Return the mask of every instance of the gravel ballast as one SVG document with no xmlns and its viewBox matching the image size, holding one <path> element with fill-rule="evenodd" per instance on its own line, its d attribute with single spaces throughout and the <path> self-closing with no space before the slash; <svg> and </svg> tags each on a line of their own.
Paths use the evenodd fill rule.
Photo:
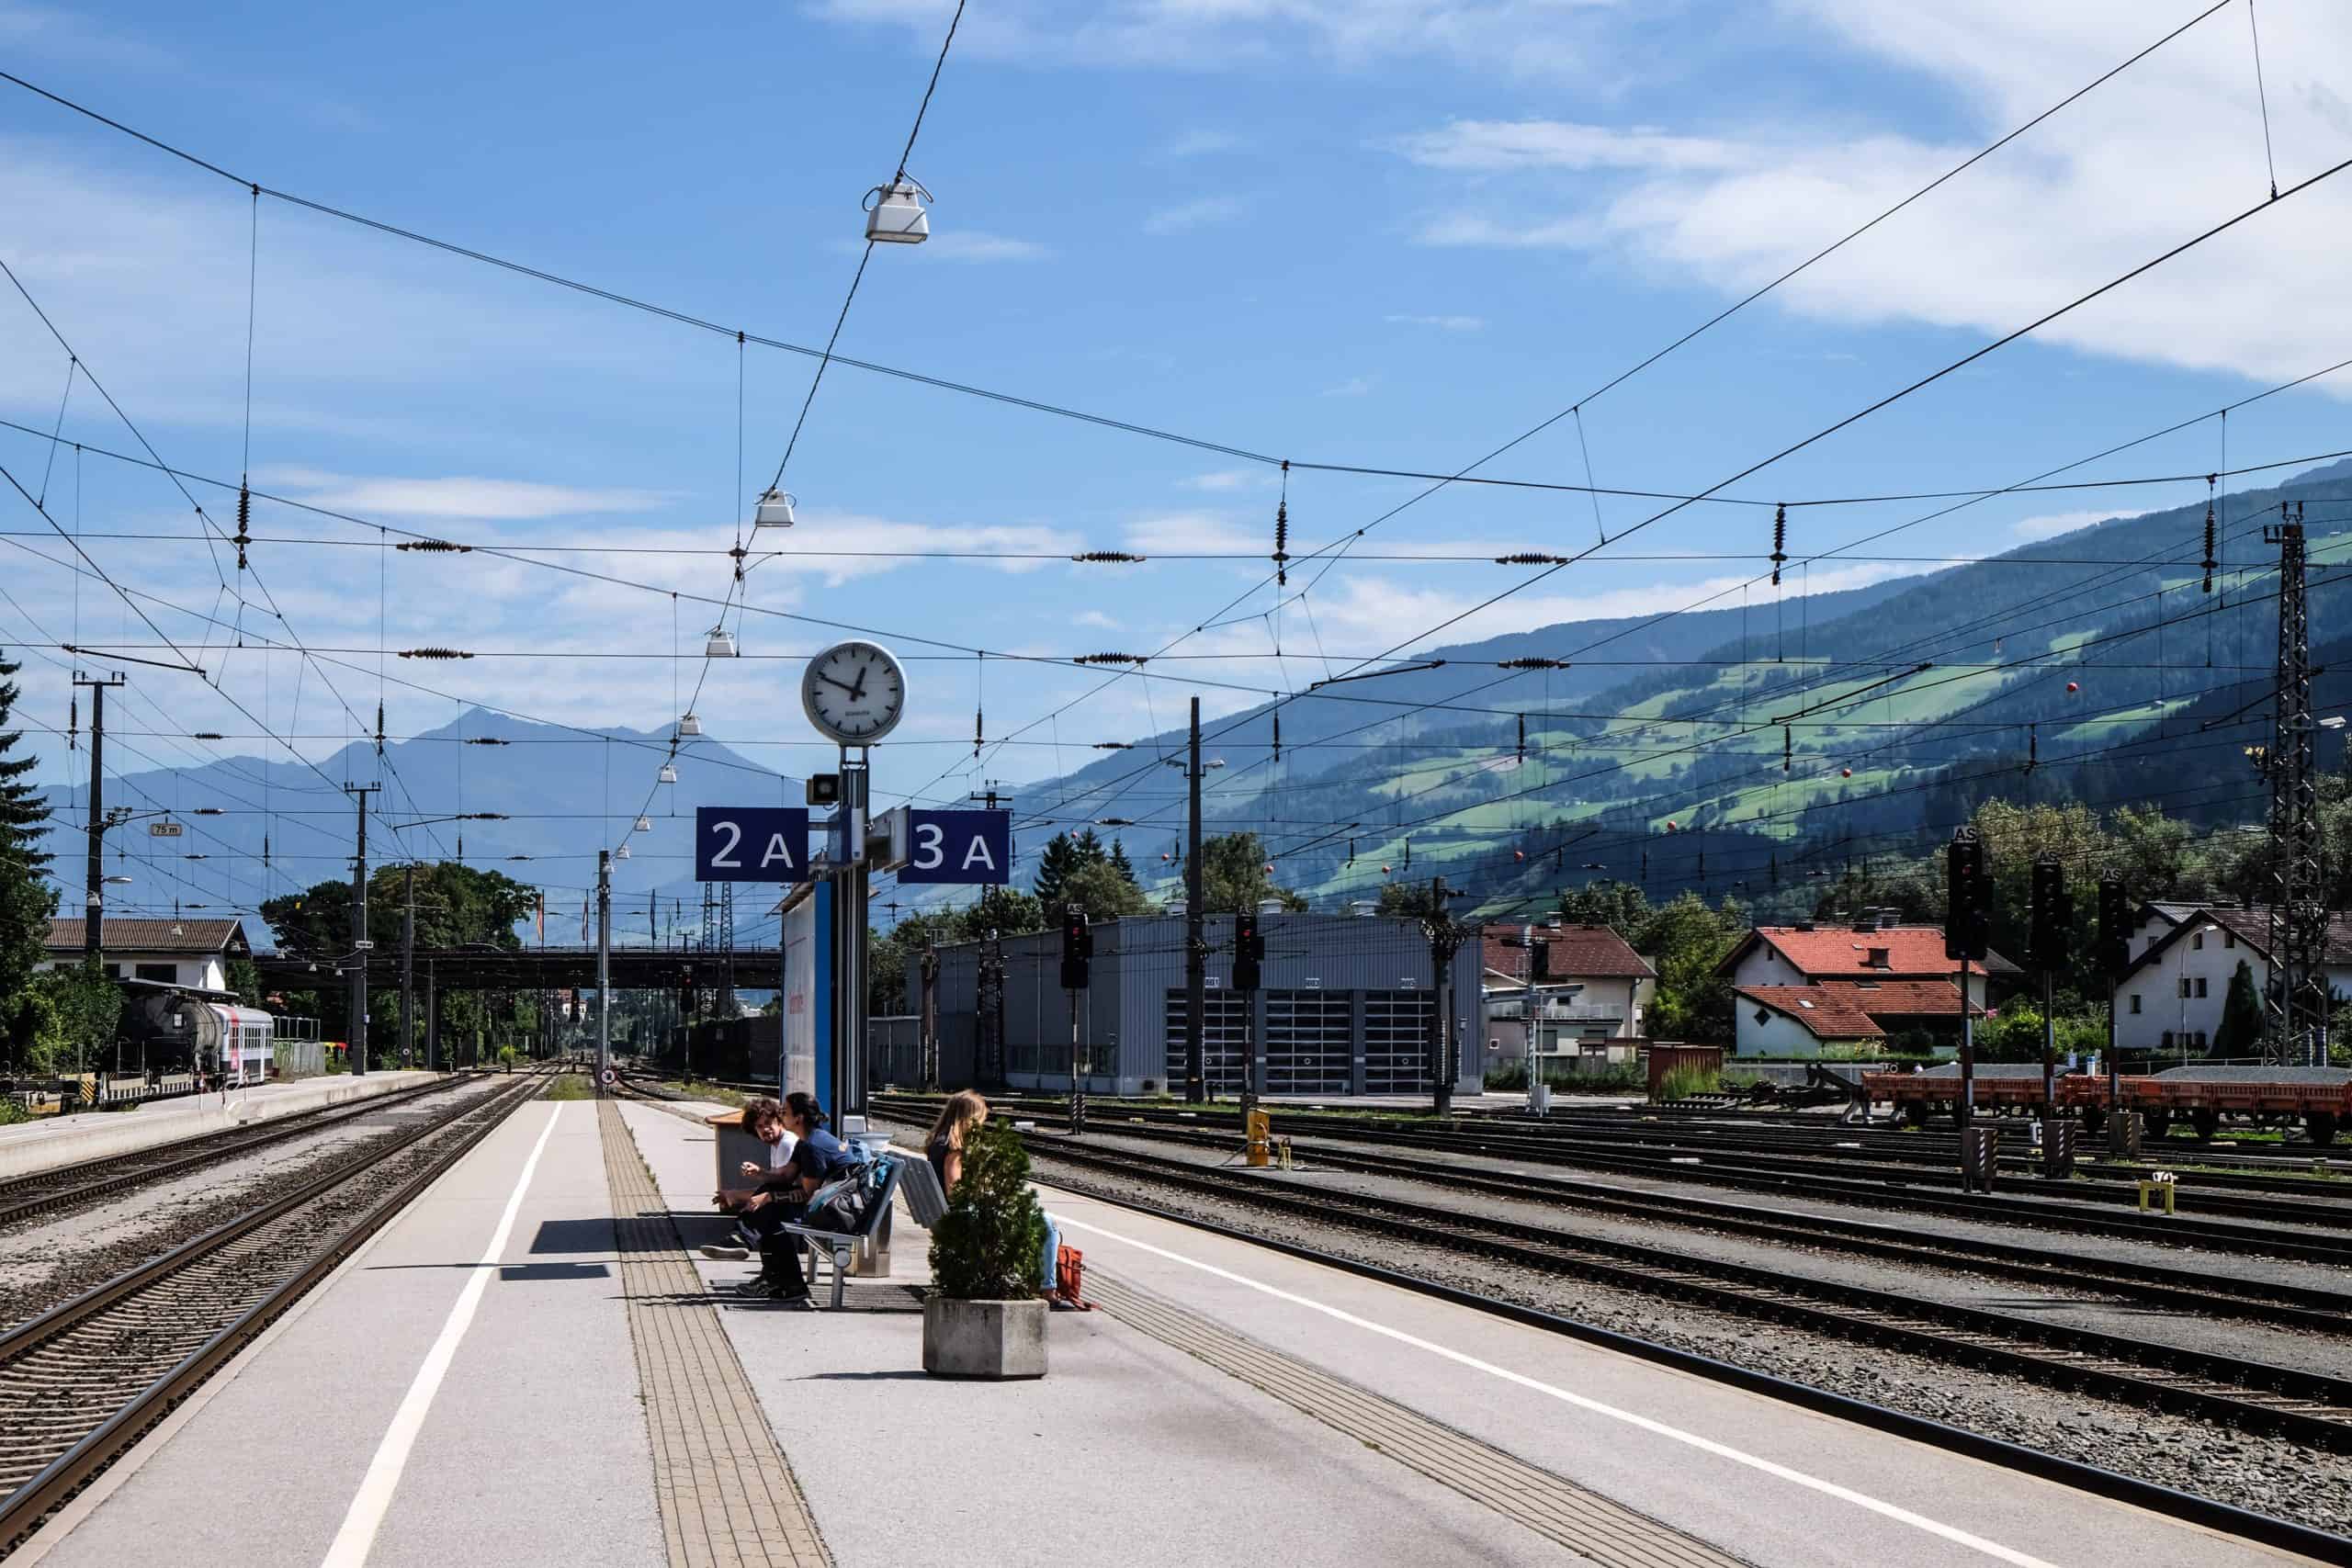
<svg viewBox="0 0 2352 1568">
<path fill-rule="evenodd" d="M 1207 1199 L 1156 1181 L 1063 1164 L 1033 1140 L 1036 1179 L 1043 1183 L 1143 1205 L 1157 1213 L 1261 1229 L 1272 1236 L 1567 1317 L 2329 1531 L 2352 1531 L 2352 1459 L 2222 1426 L 1772 1324 L 1438 1247 Z"/>
</svg>

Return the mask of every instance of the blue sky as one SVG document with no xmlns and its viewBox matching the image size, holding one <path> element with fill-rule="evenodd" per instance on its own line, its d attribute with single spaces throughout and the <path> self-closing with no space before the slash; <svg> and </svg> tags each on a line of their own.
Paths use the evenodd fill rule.
<svg viewBox="0 0 2352 1568">
<path fill-rule="evenodd" d="M 935 193 L 934 240 L 875 256 L 842 337 L 843 353 L 1302 460 L 1452 469 L 1558 411 L 1770 276 L 2202 8 L 2168 3 L 1792 0 L 1781 5 L 1160 0 L 1103 6 L 978 5 L 966 17 L 910 167 Z M 808 360 L 758 348 L 743 355 L 744 490 L 737 490 L 737 352 L 732 343 L 265 199 L 16 89 L 0 90 L 0 254 L 172 465 L 234 480 L 243 461 L 247 269 L 255 276 L 251 470 L 258 486 L 399 528 L 516 547 L 681 594 L 723 594 L 724 550 L 808 386 Z M 950 9 L 927 0 L 678 9 L 0 5 L 6 66 L 244 177 L 792 343 L 820 344 L 860 249 L 859 197 L 891 171 Z M 749 579 L 751 659 L 710 667 L 698 711 L 738 751 L 795 773 L 812 770 L 788 657 L 825 639 L 762 610 L 884 627 L 900 653 L 1145 650 L 1251 588 L 1263 563 L 1178 561 L 1170 554 L 1270 548 L 1275 480 L 1265 468 L 839 367 L 828 375 L 787 477 L 803 525 L 785 549 L 1146 552 L 1139 567 L 849 557 L 766 562 Z M 2267 182 L 2245 7 L 2232 6 L 1794 283 L 1586 409 L 1594 475 L 1605 485 L 1700 489 L 2261 198 Z M 371 530 L 258 505 L 253 561 L 313 665 L 298 720 L 296 655 L 219 650 L 236 604 L 183 502 L 154 475 L 0 429 L 0 462 L 85 529 L 165 537 L 94 539 L 94 555 L 227 692 L 323 756 L 351 721 L 322 698 L 319 669 L 370 719 L 378 649 L 446 643 L 484 656 L 460 665 L 390 662 L 385 705 L 397 735 L 448 724 L 468 700 L 551 720 L 655 727 L 704 676 L 695 602 L 478 557 L 390 556 Z M 1765 498 L 2008 482 L 2352 355 L 2352 175 L 2264 214 L 2194 254 L 1737 489 Z M 1403 641 L 1526 575 L 1487 564 L 1351 561 L 1271 618 L 1214 628 L 973 765 L 968 740 L 981 686 L 992 740 L 1103 684 L 1102 676 L 964 655 L 913 663 L 914 712 L 880 763 L 885 792 L 1032 778 L 1085 760 L 1077 748 L 1290 687 Z M 2352 56 L 2352 20 L 2326 0 L 2263 0 L 2271 138 L 2282 186 L 2352 154 L 2352 113 L 2322 68 Z M 1386 524 L 1363 554 L 1582 548 L 1591 508 L 1577 495 L 1461 488 Z M 1479 614 L 1439 640 L 1686 603 L 1752 569 L 1604 556 Z M 2203 487 L 2007 499 L 1897 537 L 1887 553 L 1970 556 Z M 15 550 L 0 637 L 10 643 L 152 640 L 104 589 Z M 2229 423 L 2233 461 L 2264 461 L 2347 447 L 2341 378 L 2245 411 Z M 68 381 L 65 355 L 13 291 L 0 291 L 0 418 L 49 427 Z M 1415 488 L 1396 480 L 1295 475 L 1293 549 L 1365 524 Z M 1693 509 L 1611 555 L 1758 553 L 1770 516 Z M 254 729 L 193 679 L 149 671 L 123 706 L 149 729 Z M 2221 461 L 2211 423 L 2088 473 L 2203 472 Z M 1498 475 L 1579 480 L 1575 425 L 1565 422 L 1498 462 Z M 1916 515 L 1895 506 L 1804 513 L 1799 553 Z M 85 381 L 62 420 L 72 439 L 129 451 L 135 444 Z M 29 717 L 54 725 L 66 709 L 62 670 L 34 659 L 25 672 Z M 150 762 L 197 761 L 264 744 L 129 738 Z M 1917 569 L 1850 560 L 1809 574 L 1819 589 Z M 1273 615 L 1280 596 L 1256 591 L 1234 614 Z"/>
</svg>

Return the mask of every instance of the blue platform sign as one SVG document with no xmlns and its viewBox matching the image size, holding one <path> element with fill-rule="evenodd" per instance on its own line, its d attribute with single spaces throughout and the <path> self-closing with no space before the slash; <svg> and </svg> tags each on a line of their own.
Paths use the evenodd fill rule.
<svg viewBox="0 0 2352 1568">
<path fill-rule="evenodd" d="M 810 879 L 809 814 L 805 807 L 696 807 L 695 847 L 696 882 L 797 883 Z"/>
<path fill-rule="evenodd" d="M 910 811 L 906 860 L 896 874 L 901 884 L 1004 885 L 1010 881 L 1012 846 L 1010 811 L 997 810 L 917 810 Z"/>
</svg>

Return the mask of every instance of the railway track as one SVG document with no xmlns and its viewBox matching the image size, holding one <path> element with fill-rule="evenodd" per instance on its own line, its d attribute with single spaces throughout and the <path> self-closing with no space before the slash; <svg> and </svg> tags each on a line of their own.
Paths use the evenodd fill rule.
<svg viewBox="0 0 2352 1568">
<path fill-rule="evenodd" d="M 544 1085 L 548 1075 L 535 1073 L 287 1192 L 0 1336 L 0 1556 L 5 1556 L 183 1398 Z"/>
<path fill-rule="evenodd" d="M 454 1076 L 403 1090 L 275 1120 L 251 1131 L 230 1131 L 116 1156 L 85 1161 L 0 1182 L 0 1227 L 44 1213 L 74 1207 L 180 1174 L 447 1090 L 466 1078 Z"/>
<path fill-rule="evenodd" d="M 2124 1262 L 1983 1239 L 1918 1232 L 1869 1221 L 1651 1192 L 1566 1179 L 1497 1172 L 1388 1154 L 1362 1154 L 1315 1140 L 1300 1145 L 1300 1152 L 1319 1167 L 1378 1175 L 1422 1178 L 1451 1189 L 1532 1202 L 1573 1205 L 1577 1212 L 1606 1214 L 1685 1229 L 1699 1228 L 1794 1247 L 1849 1253 L 1888 1263 L 2010 1280 L 2062 1291 L 2125 1296 L 2138 1303 L 2207 1316 L 2261 1322 L 2318 1333 L 2352 1336 L 2352 1294 L 2135 1261 Z M 1095 1134 L 1231 1149 L 1232 1136 L 1204 1130 L 1125 1128 L 1109 1117 L 1095 1123 Z M 1067 1118 L 1039 1119 L 1065 1126 Z"/>
<path fill-rule="evenodd" d="M 1771 1160 L 1701 1148 L 1677 1153 L 1678 1145 L 1629 1144 L 1484 1131 L 1445 1132 L 1375 1119 L 1317 1118 L 1310 1136 L 1650 1178 L 1655 1179 L 1862 1203 L 1879 1209 L 1938 1213 L 2004 1224 L 2352 1266 L 2352 1212 L 2304 1230 L 2306 1206 L 2200 1192 L 2191 1182 L 2179 1217 L 2143 1214 L 2124 1207 L 2130 1190 L 2099 1195 L 2094 1183 L 2035 1183 L 2030 1192 L 2012 1188 L 1992 1197 L 1925 1188 L 1922 1182 L 1951 1180 L 1948 1170 L 1896 1168 L 1870 1178 L 1818 1161 Z M 1103 1107 L 1094 1114 L 1155 1125 L 1236 1126 L 1229 1113 L 1195 1116 L 1164 1110 Z M 1001 1104 L 1005 1114 L 1050 1117 L 1063 1115 L 1063 1102 L 1020 1100 Z M 876 1097 L 876 1104 L 926 1105 L 902 1097 Z M 2245 1215 L 2256 1223 L 2244 1224 L 2208 1215 L 2222 1212 Z"/>
<path fill-rule="evenodd" d="M 2188 1414 L 2252 1431 L 2267 1431 L 2334 1451 L 2352 1453 L 2352 1381 L 1944 1303 L 1923 1303 L 1899 1294 L 1623 1242 L 1609 1241 L 1391 1198 L 1303 1192 L 1293 1185 L 1137 1152 L 1062 1141 L 1032 1141 L 1038 1157 L 1213 1197 L 1222 1203 L 1390 1237 L 1408 1233 L 1418 1243 L 1711 1307 L 1750 1321 L 1761 1316 L 1835 1337 Z"/>
</svg>

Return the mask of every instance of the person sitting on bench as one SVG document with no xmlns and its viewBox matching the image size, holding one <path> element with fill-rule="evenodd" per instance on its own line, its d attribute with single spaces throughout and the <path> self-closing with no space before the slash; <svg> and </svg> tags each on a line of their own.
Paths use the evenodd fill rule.
<svg viewBox="0 0 2352 1568">
<path fill-rule="evenodd" d="M 742 1128 L 768 1146 L 765 1166 L 748 1160 L 740 1163 L 739 1173 L 749 1185 L 723 1188 L 714 1194 L 714 1203 L 724 1212 L 740 1214 L 758 1182 L 781 1170 L 789 1163 L 797 1140 L 786 1123 L 783 1105 L 772 1097 L 752 1097 L 746 1100 L 740 1113 Z M 739 1222 L 724 1242 L 707 1244 L 701 1248 L 705 1256 L 720 1260 L 743 1260 L 758 1244 L 758 1236 Z"/>
<path fill-rule="evenodd" d="M 755 1238 L 763 1262 L 760 1273 L 740 1288 L 748 1296 L 775 1301 L 789 1310 L 813 1310 L 799 1257 L 800 1239 L 785 1232 L 784 1226 L 804 1221 L 808 1201 L 820 1188 L 859 1165 L 860 1157 L 823 1128 L 827 1118 L 811 1095 L 797 1091 L 786 1097 L 780 1111 L 785 1128 L 796 1140 L 791 1156 L 781 1168 L 769 1172 L 741 1201 L 740 1227 Z"/>
<path fill-rule="evenodd" d="M 942 1195 L 952 1203 L 954 1189 L 962 1177 L 965 1147 L 989 1118 L 989 1105 L 978 1092 L 966 1089 L 948 1095 L 925 1143 L 925 1156 L 937 1177 Z M 1040 1268 L 1040 1291 L 1052 1297 L 1057 1290 L 1060 1232 L 1052 1213 L 1045 1213 L 1046 1235 Z"/>
</svg>

